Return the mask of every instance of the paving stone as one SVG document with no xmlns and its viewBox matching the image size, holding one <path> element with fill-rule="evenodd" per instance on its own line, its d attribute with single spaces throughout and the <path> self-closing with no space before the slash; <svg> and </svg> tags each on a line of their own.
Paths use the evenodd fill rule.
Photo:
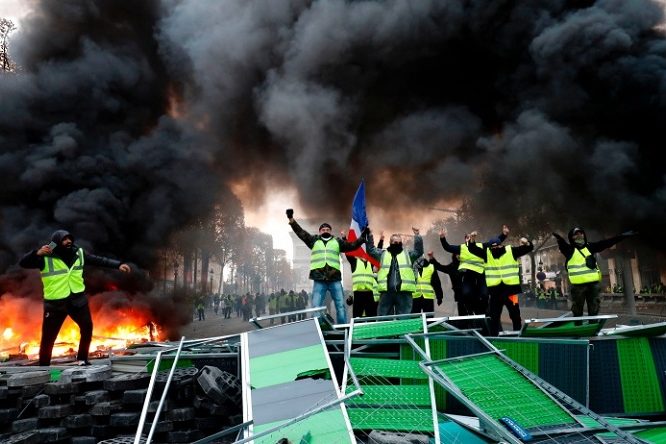
<svg viewBox="0 0 666 444">
<path fill-rule="evenodd" d="M 28 431 L 12 435 L 8 437 L 3 439 L 2 442 L 6 444 L 39 444 L 43 442 L 43 439 L 38 430 L 34 430 L 32 431 Z"/>
<path fill-rule="evenodd" d="M 163 404 L 161 409 L 161 413 L 164 413 L 174 408 L 174 403 L 166 397 Z M 156 412 L 159 405 L 159 400 L 150 401 L 147 412 L 150 413 L 154 413 Z"/>
<path fill-rule="evenodd" d="M 46 385 L 42 384 L 34 384 L 28 386 L 22 387 L 21 394 L 22 398 L 31 398 L 39 394 L 40 394 Z"/>
<path fill-rule="evenodd" d="M 68 404 L 60 404 L 56 405 L 48 406 L 43 407 L 38 410 L 38 418 L 42 419 L 62 418 L 72 413 L 72 406 Z"/>
<path fill-rule="evenodd" d="M 107 380 L 112 377 L 112 370 L 110 365 L 97 364 L 89 366 L 67 369 L 62 372 L 59 379 L 60 382 L 73 382 L 77 381 L 96 382 Z"/>
<path fill-rule="evenodd" d="M 142 405 L 147 395 L 147 389 L 139 389 L 135 390 L 126 390 L 123 394 L 123 400 L 122 400 L 124 404 L 137 405 Z"/>
<path fill-rule="evenodd" d="M 137 426 L 139 422 L 140 414 L 133 412 L 121 412 L 119 413 L 115 413 L 110 415 L 109 421 L 109 425 L 121 427 Z"/>
<path fill-rule="evenodd" d="M 99 439 L 107 439 L 115 437 L 117 435 L 115 427 L 108 425 L 93 425 L 91 428 L 91 435 Z"/>
<path fill-rule="evenodd" d="M 93 406 L 90 411 L 90 414 L 94 416 L 108 416 L 113 413 L 121 410 L 123 405 L 118 401 L 111 401 L 109 402 L 101 402 Z"/>
<path fill-rule="evenodd" d="M 85 399 L 85 405 L 93 405 L 97 404 L 101 402 L 105 402 L 109 401 L 109 392 L 106 390 L 96 390 L 92 391 L 84 393 Z"/>
<path fill-rule="evenodd" d="M 216 367 L 208 366 L 204 366 L 197 377 L 197 383 L 206 395 L 219 404 L 227 402 L 234 404 L 240 404 L 242 401 L 242 395 L 240 381 L 237 377 Z"/>
<path fill-rule="evenodd" d="M 67 395 L 76 394 L 81 392 L 83 387 L 83 380 L 78 382 L 55 382 L 46 384 L 44 389 L 44 393 L 48 395 Z"/>
<path fill-rule="evenodd" d="M 92 436 L 79 436 L 77 437 L 72 437 L 71 440 L 71 444 L 96 444 L 98 439 Z"/>
<path fill-rule="evenodd" d="M 38 409 L 46 406 L 50 405 L 51 400 L 49 396 L 44 394 L 43 394 L 33 397 L 31 401 L 34 407 Z"/>
<path fill-rule="evenodd" d="M 198 430 L 185 430 L 181 431 L 173 431 L 166 433 L 168 442 L 173 443 L 190 443 L 197 440 L 202 438 L 204 436 L 203 433 Z"/>
<path fill-rule="evenodd" d="M 12 433 L 18 433 L 35 430 L 38 426 L 38 418 L 27 418 L 23 419 L 19 419 L 12 422 Z"/>
<path fill-rule="evenodd" d="M 50 371 L 27 371 L 29 372 L 16 373 L 11 375 L 7 380 L 7 387 L 11 388 L 14 387 L 24 387 L 29 385 L 40 384 L 44 384 L 49 382 L 51 377 Z"/>
<path fill-rule="evenodd" d="M 175 408 L 166 413 L 166 419 L 177 422 L 187 421 L 193 419 L 195 416 L 195 412 L 194 408 L 190 407 L 186 407 L 182 408 Z"/>
<path fill-rule="evenodd" d="M 156 433 L 160 433 L 172 431 L 174 427 L 174 426 L 173 422 L 169 421 L 160 421 L 156 424 L 155 431 Z M 152 423 L 146 423 L 145 425 L 144 432 L 148 431 L 152 427 Z"/>
<path fill-rule="evenodd" d="M 2 408 L 4 409 L 0 409 L 0 424 L 8 424 L 15 420 L 17 418 L 18 414 L 18 409 L 16 408 Z"/>
<path fill-rule="evenodd" d="M 70 437 L 70 435 L 66 428 L 62 427 L 49 427 L 47 428 L 39 428 L 39 434 L 41 435 L 43 442 L 55 442 L 66 439 Z"/>
<path fill-rule="evenodd" d="M 73 414 L 68 416 L 63 419 L 62 425 L 69 429 L 74 429 L 86 427 L 90 427 L 93 423 L 91 414 L 83 414 Z"/>
<path fill-rule="evenodd" d="M 104 389 L 111 391 L 119 391 L 139 389 L 148 387 L 150 376 L 146 373 L 137 373 L 133 374 L 123 374 L 115 376 L 104 381 L 103 384 Z"/>
</svg>

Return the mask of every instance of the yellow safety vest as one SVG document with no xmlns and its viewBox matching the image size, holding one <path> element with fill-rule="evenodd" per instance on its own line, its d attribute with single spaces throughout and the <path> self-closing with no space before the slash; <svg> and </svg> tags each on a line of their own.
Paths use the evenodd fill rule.
<svg viewBox="0 0 666 444">
<path fill-rule="evenodd" d="M 601 281 L 601 273 L 598 267 L 594 269 L 590 269 L 586 264 L 586 257 L 591 255 L 587 247 L 581 249 L 575 248 L 573 254 L 566 264 L 569 279 L 572 284 L 581 284 Z"/>
<path fill-rule="evenodd" d="M 319 238 L 314 244 L 311 251 L 310 270 L 314 270 L 323 268 L 328 265 L 337 270 L 340 270 L 340 261 L 339 257 L 340 253 L 340 247 L 337 239 L 333 238 L 325 243 Z"/>
<path fill-rule="evenodd" d="M 378 285 L 372 270 L 372 264 L 368 261 L 357 259 L 355 269 L 352 273 L 352 291 L 371 291 Z"/>
<path fill-rule="evenodd" d="M 435 299 L 435 293 L 434 289 L 431 284 L 431 279 L 435 269 L 433 264 L 429 264 L 428 266 L 423 268 L 420 276 L 415 272 L 416 278 L 416 290 L 413 294 L 413 298 L 417 298 L 422 297 L 426 299 Z"/>
<path fill-rule="evenodd" d="M 483 259 L 471 253 L 468 248 L 467 244 L 462 244 L 460 247 L 460 257 L 459 270 L 466 269 L 482 274 L 484 273 L 484 263 Z M 482 247 L 482 243 L 476 243 L 477 247 Z"/>
<path fill-rule="evenodd" d="M 85 291 L 85 286 L 83 276 L 84 255 L 83 251 L 80 247 L 76 252 L 77 258 L 69 269 L 62 259 L 52 256 L 44 256 L 45 265 L 41 271 L 41 275 L 44 291 L 44 299 L 49 300 L 57 300 L 66 298 L 72 293 L 80 293 Z"/>
<path fill-rule="evenodd" d="M 408 292 L 412 292 L 416 291 L 416 280 L 409 256 L 404 250 L 396 256 L 399 268 L 399 273 L 401 280 L 401 286 L 400 291 Z M 381 267 L 378 273 L 378 290 L 385 293 L 388 289 L 388 275 L 391 263 L 392 256 L 388 251 L 383 251 L 381 258 Z"/>
<path fill-rule="evenodd" d="M 492 256 L 491 249 L 487 249 L 487 259 L 485 269 L 485 276 L 487 288 L 497 286 L 501 283 L 508 285 L 520 285 L 519 270 L 519 265 L 518 261 L 514 259 L 511 246 L 507 246 L 504 254 L 497 259 Z"/>
</svg>

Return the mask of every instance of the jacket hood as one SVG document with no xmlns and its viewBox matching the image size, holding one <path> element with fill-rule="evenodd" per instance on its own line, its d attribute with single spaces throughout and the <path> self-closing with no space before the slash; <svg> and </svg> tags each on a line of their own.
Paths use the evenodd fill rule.
<svg viewBox="0 0 666 444">
<path fill-rule="evenodd" d="M 568 239 L 570 244 L 573 245 L 574 243 L 573 237 L 574 233 L 578 232 L 579 231 L 583 233 L 584 238 L 586 245 L 587 243 L 587 239 L 586 234 L 584 229 L 578 226 L 570 229 L 568 233 Z"/>
<path fill-rule="evenodd" d="M 73 235 L 69 232 L 65 230 L 56 230 L 52 235 L 51 240 L 57 244 L 59 246 L 62 241 L 65 237 L 70 237 L 74 242 L 74 238 Z"/>
</svg>

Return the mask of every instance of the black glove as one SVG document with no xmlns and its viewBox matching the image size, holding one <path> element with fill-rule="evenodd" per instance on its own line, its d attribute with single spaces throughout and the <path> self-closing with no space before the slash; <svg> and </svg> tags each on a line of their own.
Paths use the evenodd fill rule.
<svg viewBox="0 0 666 444">
<path fill-rule="evenodd" d="M 292 219 L 293 217 L 294 212 L 293 209 L 288 209 L 286 210 L 286 214 L 288 218 L 288 219 Z"/>
<path fill-rule="evenodd" d="M 629 230 L 624 232 L 620 234 L 625 237 L 629 237 L 638 235 L 638 232 L 633 230 Z"/>
<path fill-rule="evenodd" d="M 349 305 L 349 306 L 353 305 L 353 298 L 352 296 L 348 296 L 346 300 L 347 305 Z"/>
<path fill-rule="evenodd" d="M 362 231 L 361 233 L 361 237 L 367 238 L 369 235 L 371 231 L 370 231 L 369 227 L 366 226 Z"/>
<path fill-rule="evenodd" d="M 437 299 L 437 304 L 439 307 L 442 303 L 442 299 Z"/>
</svg>

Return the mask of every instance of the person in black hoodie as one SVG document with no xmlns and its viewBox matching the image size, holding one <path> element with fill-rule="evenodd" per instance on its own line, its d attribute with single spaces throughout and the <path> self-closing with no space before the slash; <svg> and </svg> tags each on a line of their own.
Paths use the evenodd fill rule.
<svg viewBox="0 0 666 444">
<path fill-rule="evenodd" d="M 601 274 L 594 254 L 609 248 L 625 238 L 637 235 L 635 231 L 628 231 L 611 238 L 595 242 L 588 242 L 584 230 L 579 227 L 573 227 L 568 234 L 569 243 L 557 233 L 552 233 L 557 240 L 560 251 L 565 257 L 568 275 L 571 286 L 571 296 L 572 302 L 571 311 L 575 317 L 583 316 L 584 306 L 586 302 L 589 317 L 598 315 L 600 307 L 600 288 Z"/>
<path fill-rule="evenodd" d="M 39 358 L 39 366 L 50 366 L 53 346 L 61 328 L 68 314 L 80 328 L 80 339 L 77 360 L 79 365 L 89 365 L 88 356 L 93 330 L 93 325 L 86 295 L 83 274 L 84 264 L 117 269 L 123 272 L 131 272 L 130 266 L 117 260 L 85 253 L 83 249 L 75 245 L 73 235 L 66 230 L 58 230 L 52 234 L 52 242 L 28 253 L 20 260 L 19 265 L 26 269 L 40 269 L 44 292 L 44 308 Z"/>
</svg>

